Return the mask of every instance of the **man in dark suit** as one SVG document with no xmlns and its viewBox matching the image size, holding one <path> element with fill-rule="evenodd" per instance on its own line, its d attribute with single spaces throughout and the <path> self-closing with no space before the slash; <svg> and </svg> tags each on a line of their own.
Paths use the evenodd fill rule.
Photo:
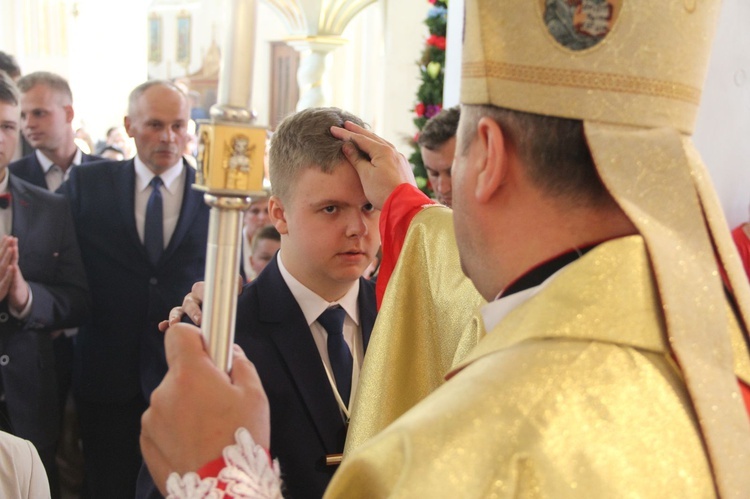
<svg viewBox="0 0 750 499">
<path fill-rule="evenodd" d="M 337 467 L 338 459 L 343 452 L 351 402 L 355 396 L 359 372 L 376 315 L 374 284 L 360 276 L 373 258 L 380 244 L 378 228 L 379 211 L 374 209 L 365 196 L 358 176 L 341 152 L 342 143 L 331 135 L 330 126 L 341 126 L 346 120 L 363 123 L 355 116 L 335 108 L 307 109 L 286 119 L 278 128 L 272 139 L 269 162 L 273 194 L 269 201 L 269 218 L 281 235 L 281 249 L 256 279 L 248 284 L 239 298 L 235 340 L 254 363 L 266 389 L 271 409 L 271 453 L 278 458 L 284 470 L 285 496 L 295 498 L 320 498 Z M 169 317 L 174 322 L 183 311 L 190 317 L 200 314 L 201 286 L 197 287 Z M 139 497 L 158 497 L 154 490 L 148 491 L 143 475 L 139 480 Z"/>
<path fill-rule="evenodd" d="M 46 72 L 34 72 L 19 79 L 22 137 L 33 146 L 32 150 L 8 166 L 11 173 L 34 185 L 55 192 L 68 177 L 72 168 L 76 165 L 102 159 L 85 153 L 75 145 L 72 124 L 74 114 L 71 88 L 67 81 L 57 74 Z M 83 471 L 80 467 L 81 458 L 77 438 L 77 419 L 69 401 L 73 366 L 73 339 L 76 329 L 55 332 L 53 343 L 60 409 L 64 423 L 61 447 L 58 451 L 58 459 L 62 461 L 63 484 L 71 484 L 72 488 L 80 487 L 80 481 Z"/>
<path fill-rule="evenodd" d="M 47 471 L 53 498 L 59 496 L 55 453 L 60 431 L 60 414 L 57 399 L 57 385 L 51 332 L 62 328 L 76 326 L 85 320 L 89 312 L 89 300 L 85 274 L 67 201 L 62 197 L 34 186 L 8 173 L 7 166 L 17 144 L 19 113 L 17 91 L 7 76 L 0 75 L 0 373 L 2 393 L 0 400 L 0 428 L 31 441 L 37 449 Z"/>
<path fill-rule="evenodd" d="M 18 81 L 18 87 L 21 92 L 21 115 L 23 136 L 35 148 L 34 152 L 10 164 L 11 173 L 37 186 L 54 191 L 67 179 L 73 166 L 102 158 L 84 153 L 75 145 L 72 124 L 74 114 L 71 89 L 67 81 L 57 74 L 46 72 L 36 72 L 21 77 Z"/>
<path fill-rule="evenodd" d="M 280 461 L 285 472 L 285 495 L 292 498 L 321 497 L 337 466 L 326 462 L 327 457 L 334 459 L 343 452 L 349 415 L 344 413 L 329 382 L 328 373 L 332 370 L 321 361 L 314 334 L 310 334 L 316 320 L 302 308 L 287 284 L 280 269 L 277 257 L 273 259 L 255 281 L 248 286 L 239 299 L 235 342 L 241 346 L 255 366 L 261 379 L 270 381 L 266 386 L 271 410 L 272 426 L 271 451 Z M 359 292 L 346 313 L 357 314 L 361 333 L 361 349 L 365 352 L 376 316 L 374 285 L 363 278 L 358 279 Z"/>
<path fill-rule="evenodd" d="M 92 293 L 93 320 L 81 327 L 76 340 L 74 371 L 74 392 L 79 411 L 86 472 L 86 492 L 89 497 L 132 498 L 141 461 L 138 443 L 141 416 L 151 391 L 159 382 L 164 371 L 163 338 L 156 325 L 191 288 L 192 283 L 203 278 L 209 211 L 200 192 L 191 189 L 196 173 L 181 157 L 188 135 L 189 106 L 183 92 L 168 81 L 149 81 L 135 88 L 130 96 L 125 128 L 137 145 L 137 157 L 127 161 L 104 161 L 76 167 L 61 190 L 69 198 Z"/>
</svg>

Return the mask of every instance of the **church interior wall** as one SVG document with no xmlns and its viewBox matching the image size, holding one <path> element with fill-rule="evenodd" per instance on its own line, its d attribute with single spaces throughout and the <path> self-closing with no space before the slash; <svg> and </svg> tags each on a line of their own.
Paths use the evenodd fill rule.
<svg viewBox="0 0 750 499">
<path fill-rule="evenodd" d="M 734 227 L 749 219 L 750 191 L 750 30 L 750 3 L 745 0 L 724 0 L 716 34 L 696 127 L 695 143 L 709 171 L 726 214 L 730 227 Z"/>
</svg>

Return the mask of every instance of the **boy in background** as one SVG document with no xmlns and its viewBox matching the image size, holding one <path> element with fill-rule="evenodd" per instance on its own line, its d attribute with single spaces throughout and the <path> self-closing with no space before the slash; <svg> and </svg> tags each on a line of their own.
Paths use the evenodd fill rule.
<svg viewBox="0 0 750 499">
<path fill-rule="evenodd" d="M 251 252 L 249 258 L 249 264 L 256 276 L 262 271 L 275 255 L 280 248 L 281 237 L 277 229 L 272 225 L 267 225 L 257 230 L 251 241 Z"/>
</svg>

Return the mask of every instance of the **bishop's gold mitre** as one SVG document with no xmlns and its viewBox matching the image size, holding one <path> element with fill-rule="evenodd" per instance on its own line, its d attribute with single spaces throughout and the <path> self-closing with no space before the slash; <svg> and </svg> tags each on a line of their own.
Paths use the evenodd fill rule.
<svg viewBox="0 0 750 499">
<path fill-rule="evenodd" d="M 465 23 L 461 102 L 465 104 L 490 104 L 533 113 L 643 127 L 670 127 L 689 134 L 693 129 L 720 4 L 714 0 L 479 0 L 467 2 Z"/>
<path fill-rule="evenodd" d="M 737 364 L 747 364 L 746 355 L 731 351 L 727 320 L 721 316 L 727 302 L 718 267 L 725 268 L 742 324 L 750 325 L 750 289 L 710 179 L 691 140 L 720 4 L 719 0 L 466 0 L 461 104 L 488 104 L 518 111 L 583 120 L 585 136 L 598 173 L 609 192 L 645 238 L 659 293 L 671 352 L 680 367 L 698 418 L 721 496 L 746 497 L 750 487 L 750 424 L 740 395 L 734 369 Z"/>
</svg>

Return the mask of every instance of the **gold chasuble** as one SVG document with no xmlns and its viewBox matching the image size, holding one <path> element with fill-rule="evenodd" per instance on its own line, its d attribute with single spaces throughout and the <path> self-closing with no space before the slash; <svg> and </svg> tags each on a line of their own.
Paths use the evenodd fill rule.
<svg viewBox="0 0 750 499">
<path fill-rule="evenodd" d="M 718 0 L 465 0 L 459 142 L 468 141 L 461 155 L 457 194 L 476 189 L 471 203 L 455 195 L 457 214 L 480 217 L 467 244 L 482 245 L 480 229 L 493 230 L 491 216 L 506 208 L 520 225 L 525 218 L 514 211 L 514 187 L 502 199 L 488 200 L 504 188 L 501 176 L 516 169 L 501 167 L 502 158 L 484 159 L 514 147 L 511 130 L 493 117 L 498 112 L 507 119 L 532 114 L 579 121 L 592 158 L 566 158 L 582 166 L 590 160 L 605 189 L 638 234 L 604 241 L 536 286 L 485 305 L 486 335 L 475 315 L 482 300 L 461 272 L 449 210 L 437 207 L 425 208 L 414 218 L 387 289 L 362 370 L 346 456 L 325 494 L 330 498 L 701 498 L 750 499 L 750 420 L 743 399 L 750 376 L 747 330 L 750 323 L 750 288 L 706 170 L 691 140 L 720 4 Z M 467 250 L 469 257 L 503 258 L 499 232 L 486 252 Z M 487 265 L 496 283 L 482 283 L 486 295 L 507 285 L 500 269 Z M 467 117 L 495 120 L 503 137 L 492 137 L 495 127 L 482 129 Z M 529 271 L 510 264 L 505 273 Z M 458 362 L 446 383 L 440 377 Z M 261 464 L 269 466 L 266 454 L 260 450 Z M 551 234 L 556 247 L 567 242 Z M 588 242 L 573 236 L 570 246 Z M 571 191 L 562 198 L 577 202 Z M 507 220 L 501 227 L 518 228 Z"/>
<path fill-rule="evenodd" d="M 347 454 L 383 429 L 418 402 L 444 383 L 444 375 L 473 348 L 483 334 L 482 322 L 477 313 L 484 300 L 461 270 L 454 232 L 451 209 L 436 205 L 424 209 L 414 217 L 409 227 L 398 262 L 389 281 L 379 314 L 371 336 L 361 373 L 345 450 Z"/>
<path fill-rule="evenodd" d="M 681 373 L 670 351 L 661 304 L 644 240 L 638 235 L 605 242 L 554 275 L 537 294 L 513 310 L 483 338 L 447 382 L 384 431 L 348 456 L 328 489 L 326 497 L 477 497 L 561 498 L 632 497 L 714 498 L 716 492 L 699 425 Z M 747 360 L 747 352 L 734 315 L 727 305 L 723 315 L 733 333 L 736 358 Z M 747 363 L 734 367 L 747 376 Z"/>
<path fill-rule="evenodd" d="M 737 378 L 750 382 L 745 332 L 750 322 L 750 290 L 706 170 L 691 140 L 720 3 L 716 0 L 465 0 L 461 104 L 480 111 L 482 106 L 581 121 L 598 177 L 640 235 L 603 243 L 558 273 L 538 294 L 512 311 L 478 343 L 457 374 L 380 433 L 347 455 L 329 490 L 332 497 L 500 497 L 750 497 L 750 424 Z M 357 409 L 369 427 L 353 431 L 353 445 L 361 442 L 424 395 L 470 338 L 457 320 L 457 330 L 429 338 L 403 338 L 391 331 L 383 336 L 396 344 L 380 346 L 364 364 L 371 371 L 379 363 L 384 382 L 360 392 L 361 399 L 383 389 L 375 404 L 360 399 Z M 428 264 L 437 246 L 425 221 L 423 243 L 403 253 L 398 264 L 408 282 L 388 282 L 396 305 L 416 299 L 412 318 L 406 311 L 395 331 L 416 336 L 426 315 L 464 304 L 460 293 L 449 291 L 462 280 L 458 268 Z M 729 313 L 727 294 L 735 301 L 737 314 Z M 391 319 L 385 302 L 380 313 Z M 420 299 L 441 300 L 431 306 Z"/>
</svg>

